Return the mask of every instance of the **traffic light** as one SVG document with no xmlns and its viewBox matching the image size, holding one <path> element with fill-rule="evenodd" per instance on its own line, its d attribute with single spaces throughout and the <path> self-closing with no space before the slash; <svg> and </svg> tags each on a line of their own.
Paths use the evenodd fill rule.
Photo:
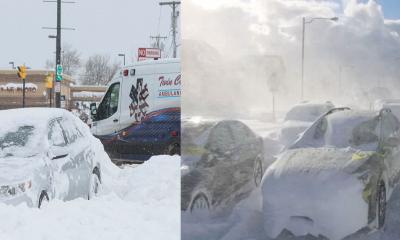
<svg viewBox="0 0 400 240">
<path fill-rule="evenodd" d="M 19 78 L 24 79 L 25 79 L 27 75 L 26 70 L 26 66 L 18 66 L 17 69 L 18 67 L 18 72 L 17 74 Z"/>
<path fill-rule="evenodd" d="M 48 74 L 46 77 L 46 88 L 48 89 L 52 89 L 53 87 L 53 74 Z"/>
</svg>

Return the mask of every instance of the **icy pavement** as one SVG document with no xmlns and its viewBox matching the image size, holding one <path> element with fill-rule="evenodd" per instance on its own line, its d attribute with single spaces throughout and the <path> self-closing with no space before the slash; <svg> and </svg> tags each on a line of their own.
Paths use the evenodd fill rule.
<svg viewBox="0 0 400 240">
<path fill-rule="evenodd" d="M 103 190 L 100 196 L 89 201 L 84 199 L 78 199 L 66 202 L 56 200 L 52 201 L 43 209 L 29 208 L 23 204 L 16 207 L 0 204 L 0 240 L 50 240 L 54 239 L 61 240 L 83 239 L 88 240 L 105 240 L 112 239 L 119 240 L 144 239 L 158 239 L 175 240 L 180 239 L 180 203 L 179 199 L 180 193 L 180 157 L 156 156 L 139 166 L 120 169 L 108 165 L 103 174 Z"/>
</svg>

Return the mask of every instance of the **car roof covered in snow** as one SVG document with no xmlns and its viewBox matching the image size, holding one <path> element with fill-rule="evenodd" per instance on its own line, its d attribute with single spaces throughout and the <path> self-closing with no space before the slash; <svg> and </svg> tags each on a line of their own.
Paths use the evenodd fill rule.
<svg viewBox="0 0 400 240">
<path fill-rule="evenodd" d="M 48 122 L 52 119 L 63 116 L 69 112 L 63 109 L 53 108 L 18 108 L 20 109 L 0 110 L 0 124 L 3 128 L 0 128 L 0 134 L 12 130 L 16 130 L 20 126 L 34 126 L 37 128 L 46 128 Z"/>
</svg>

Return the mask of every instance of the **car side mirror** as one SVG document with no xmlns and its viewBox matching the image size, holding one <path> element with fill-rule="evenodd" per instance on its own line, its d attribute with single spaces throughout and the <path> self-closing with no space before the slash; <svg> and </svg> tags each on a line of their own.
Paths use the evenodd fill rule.
<svg viewBox="0 0 400 240">
<path fill-rule="evenodd" d="M 51 160 L 54 160 L 63 158 L 67 157 L 69 153 L 68 152 L 64 147 L 55 146 L 51 146 L 49 150 L 49 156 Z"/>
<path fill-rule="evenodd" d="M 386 145 L 390 147 L 395 147 L 400 146 L 400 138 L 396 137 L 389 137 L 385 142 Z"/>
<path fill-rule="evenodd" d="M 97 108 L 96 103 L 91 103 L 90 106 L 91 117 L 94 121 L 96 119 L 97 113 Z"/>
</svg>

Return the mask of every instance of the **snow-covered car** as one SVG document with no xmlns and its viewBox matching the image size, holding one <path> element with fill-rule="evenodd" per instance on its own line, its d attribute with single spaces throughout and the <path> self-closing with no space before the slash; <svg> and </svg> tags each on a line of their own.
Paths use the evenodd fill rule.
<svg viewBox="0 0 400 240">
<path fill-rule="evenodd" d="M 97 194 L 101 186 L 101 167 L 99 159 L 105 157 L 105 153 L 99 140 L 92 136 L 88 127 L 80 120 L 71 113 L 65 110 L 46 108 L 26 108 L 22 109 L 4 110 L 0 111 L 0 168 L 0 202 L 13 205 L 24 203 L 32 207 L 40 207 L 46 202 L 55 198 L 63 200 L 69 200 L 81 197 L 89 199 Z"/>
<path fill-rule="evenodd" d="M 379 229 L 384 226 L 386 211 L 386 203 L 394 188 L 398 184 L 400 175 L 400 155 L 399 146 L 400 142 L 399 121 L 388 108 L 378 112 L 372 111 L 356 111 L 345 108 L 331 110 L 322 116 L 305 131 L 303 135 L 266 170 L 262 183 L 264 227 L 266 233 L 270 238 L 275 238 L 282 234 L 290 233 L 297 236 L 310 234 L 315 236 L 322 235 L 332 240 L 341 239 L 361 229 Z"/>
<path fill-rule="evenodd" d="M 279 133 L 279 140 L 283 145 L 287 146 L 293 143 L 299 136 L 305 130 L 316 120 L 322 115 L 334 107 L 334 106 L 331 102 L 321 103 L 312 103 L 305 102 L 296 105 L 287 112 L 285 116 L 284 121 Z"/>
<path fill-rule="evenodd" d="M 187 167 L 181 179 L 181 210 L 193 213 L 200 212 L 205 210 L 214 214 L 225 212 L 250 193 L 252 189 L 260 184 L 263 173 L 263 144 L 262 139 L 255 134 L 246 125 L 239 121 L 231 120 L 225 120 L 221 121 L 208 121 L 197 123 L 184 122 L 182 129 L 182 137 L 183 149 L 182 161 Z"/>
</svg>

